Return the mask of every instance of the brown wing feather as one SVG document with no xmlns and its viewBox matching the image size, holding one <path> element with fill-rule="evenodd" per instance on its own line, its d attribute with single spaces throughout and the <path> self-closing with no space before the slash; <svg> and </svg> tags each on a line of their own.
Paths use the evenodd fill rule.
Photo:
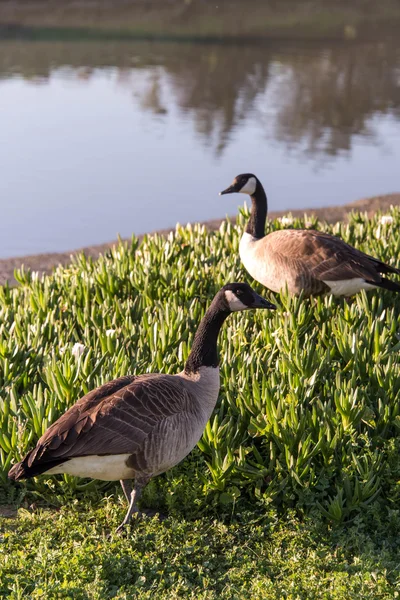
<svg viewBox="0 0 400 600">
<path fill-rule="evenodd" d="M 48 470 L 44 466 L 56 464 L 77 456 L 135 453 L 142 451 L 145 440 L 158 424 L 169 417 L 186 409 L 190 401 L 189 393 L 179 385 L 179 380 L 169 375 L 154 374 L 137 377 L 123 377 L 108 383 L 84 396 L 52 425 L 39 440 L 36 447 L 19 464 L 24 465 L 26 477 Z"/>
<path fill-rule="evenodd" d="M 299 277 L 307 280 L 310 285 L 313 279 L 320 281 L 336 281 L 361 277 L 376 282 L 381 282 L 380 272 L 393 272 L 400 273 L 400 271 L 354 248 L 339 238 L 325 233 L 313 230 L 281 230 L 268 235 L 265 239 L 271 249 L 279 258 L 282 263 L 282 268 L 286 263 L 286 268 L 291 268 L 288 263 L 294 266 L 299 273 Z"/>
</svg>

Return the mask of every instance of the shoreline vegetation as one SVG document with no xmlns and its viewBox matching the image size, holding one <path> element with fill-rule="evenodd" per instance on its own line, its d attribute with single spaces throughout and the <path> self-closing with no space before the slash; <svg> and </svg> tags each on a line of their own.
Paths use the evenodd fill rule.
<svg viewBox="0 0 400 600">
<path fill-rule="evenodd" d="M 44 253 L 32 255 L 4 258 L 0 259 L 0 285 L 4 285 L 7 281 L 10 285 L 15 285 L 14 270 L 19 269 L 22 265 L 27 269 L 48 274 L 59 265 L 66 265 L 70 263 L 71 257 L 82 252 L 88 257 L 95 259 L 115 245 L 117 241 L 113 241 L 63 252 Z M 281 218 L 286 215 L 290 215 L 294 218 L 302 218 L 305 214 L 309 217 L 314 216 L 320 221 L 332 224 L 340 221 L 346 222 L 352 212 L 366 213 L 370 219 L 376 212 L 384 212 L 392 206 L 400 205 L 400 193 L 392 193 L 359 200 L 348 204 L 335 206 L 310 209 L 301 209 L 269 212 L 269 220 Z M 220 218 L 201 223 L 209 231 L 216 231 L 225 219 Z M 147 233 L 146 235 L 158 234 L 165 236 L 176 228 L 169 228 Z M 137 236 L 139 241 L 143 239 L 144 234 Z M 236 217 L 232 216 L 229 220 L 234 221 Z"/>
<path fill-rule="evenodd" d="M 124 537 L 113 533 L 127 507 L 114 483 L 63 476 L 38 478 L 16 484 L 7 479 L 9 468 L 25 454 L 51 423 L 88 391 L 118 376 L 148 372 L 178 373 L 186 359 L 206 303 L 225 282 L 246 279 L 237 249 L 249 212 L 241 211 L 235 224 L 225 222 L 213 233 L 200 226 L 178 227 L 166 240 L 158 235 L 147 235 L 141 245 L 122 243 L 93 262 L 80 255 L 68 267 L 57 269 L 51 277 L 36 278 L 22 269 L 17 274 L 20 287 L 0 287 L 1 338 L 0 349 L 0 504 L 7 505 L 0 513 L 0 597 L 12 600 L 30 599 L 119 600 L 186 600 L 393 600 L 400 590 L 400 461 L 400 334 L 399 329 L 400 295 L 384 290 L 358 293 L 349 303 L 329 295 L 310 300 L 273 294 L 257 286 L 261 293 L 275 302 L 279 310 L 236 313 L 218 338 L 222 380 L 219 401 L 197 447 L 178 466 L 151 480 L 144 490 L 141 507 L 167 515 L 161 523 L 157 517 L 134 521 Z M 293 227 L 315 226 L 388 263 L 399 265 L 400 209 L 377 203 L 382 212 L 369 219 L 367 214 L 352 213 L 346 225 L 317 223 L 315 218 L 294 220 Z M 291 225 L 285 220 L 267 223 L 268 231 Z"/>
<path fill-rule="evenodd" d="M 395 0 L 382 0 L 378 3 L 373 0 L 353 0 L 349 2 L 333 0 L 288 0 L 283 3 L 277 3 L 272 0 L 246 0 L 245 4 L 240 0 L 220 0 L 216 2 L 201 2 L 197 0 L 136 0 L 129 2 L 122 0 L 86 0 L 82 2 L 67 0 L 60 2 L 56 0 L 2 0 L 0 7 L 0 38 L 18 38 L 36 40 L 146 40 L 194 42 L 234 42 L 258 43 L 270 40 L 321 40 L 325 41 L 367 39 L 390 35 L 396 36 L 400 22 L 400 4 Z"/>
</svg>

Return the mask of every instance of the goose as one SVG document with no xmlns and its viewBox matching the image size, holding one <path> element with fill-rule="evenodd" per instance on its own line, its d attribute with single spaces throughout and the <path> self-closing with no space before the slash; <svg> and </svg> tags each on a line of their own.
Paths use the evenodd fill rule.
<svg viewBox="0 0 400 600">
<path fill-rule="evenodd" d="M 316 230 L 288 229 L 275 231 L 265 236 L 265 225 L 267 214 L 267 197 L 261 182 L 253 173 L 237 175 L 229 187 L 219 194 L 246 193 L 251 197 L 252 205 L 250 217 L 240 242 L 239 253 L 244 266 L 251 276 L 270 290 L 279 293 L 287 287 L 289 294 L 298 295 L 302 292 L 305 297 L 327 293 L 348 298 L 363 289 L 383 288 L 395 292 L 400 292 L 400 285 L 381 275 L 393 273 L 400 274 L 400 270 L 354 248 L 339 238 Z"/>
<path fill-rule="evenodd" d="M 9 470 L 8 478 L 17 481 L 43 474 L 64 474 L 113 481 L 119 480 L 129 505 L 128 511 L 117 531 L 121 531 L 138 510 L 137 503 L 145 486 L 151 478 L 166 471 L 182 461 L 198 442 L 217 402 L 220 383 L 217 348 L 217 339 L 221 326 L 231 312 L 253 309 L 276 309 L 274 305 L 260 296 L 247 283 L 229 283 L 219 290 L 198 327 L 191 350 L 183 371 L 175 375 L 157 373 L 119 377 L 88 393 L 51 425 L 39 440 L 35 448 Z"/>
</svg>

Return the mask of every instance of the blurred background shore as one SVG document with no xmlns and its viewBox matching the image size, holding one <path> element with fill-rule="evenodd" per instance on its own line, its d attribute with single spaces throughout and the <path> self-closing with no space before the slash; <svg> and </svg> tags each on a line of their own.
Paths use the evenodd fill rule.
<svg viewBox="0 0 400 600">
<path fill-rule="evenodd" d="M 22 264 L 26 268 L 39 273 L 50 273 L 56 266 L 69 264 L 73 255 L 82 252 L 87 256 L 95 259 L 118 242 L 116 240 L 105 243 L 81 248 L 69 252 L 53 253 L 48 253 L 4 259 L 0 259 L 0 286 L 7 282 L 13 286 L 16 282 L 14 275 L 14 270 L 19 269 Z M 400 205 L 400 193 L 396 194 L 389 194 L 361 200 L 342 206 L 336 206 L 307 210 L 300 209 L 291 211 L 288 216 L 286 211 L 275 211 L 270 213 L 269 219 L 284 218 L 302 218 L 306 213 L 308 217 L 315 216 L 321 221 L 332 223 L 340 221 L 346 222 L 352 211 L 366 213 L 371 217 L 378 212 L 385 212 L 392 206 Z M 202 224 L 210 231 L 218 229 L 221 224 L 222 219 L 215 219 Z M 166 235 L 172 230 L 167 229 L 156 232 L 161 235 Z"/>
<path fill-rule="evenodd" d="M 4 0 L 0 4 L 0 106 L 2 126 L 0 195 L 3 209 L 0 224 L 1 281 L 11 276 L 13 266 L 29 255 L 34 269 L 45 269 L 60 257 L 64 262 L 74 248 L 92 248 L 95 254 L 119 234 L 124 238 L 148 232 L 173 229 L 176 223 L 198 222 L 217 223 L 227 215 L 234 215 L 243 198 L 217 197 L 238 172 L 255 172 L 265 185 L 272 214 L 316 210 L 322 219 L 342 218 L 348 204 L 369 197 L 375 210 L 384 197 L 398 203 L 400 151 L 400 35 L 400 3 L 396 0 L 311 1 L 229 0 L 180 0 L 26 1 Z"/>
<path fill-rule="evenodd" d="M 90 0 L 3 0 L 0 9 L 0 23 L 4 31 L 13 35 L 17 32 L 24 36 L 39 39 L 48 39 L 63 33 L 65 37 L 110 35 L 117 39 L 125 38 L 182 39 L 240 39 L 244 40 L 277 39 L 342 39 L 369 38 L 379 36 L 381 28 L 385 26 L 387 34 L 397 35 L 400 18 L 400 6 L 398 0 L 287 0 L 280 2 L 275 0 L 220 0 Z"/>
</svg>

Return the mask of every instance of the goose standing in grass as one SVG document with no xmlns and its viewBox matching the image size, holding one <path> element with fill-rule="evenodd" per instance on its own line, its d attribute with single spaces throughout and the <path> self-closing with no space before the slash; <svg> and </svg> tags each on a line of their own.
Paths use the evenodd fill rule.
<svg viewBox="0 0 400 600">
<path fill-rule="evenodd" d="M 274 309 L 275 306 L 254 292 L 247 283 L 231 283 L 226 285 L 217 293 L 199 326 L 184 371 L 176 375 L 162 374 L 146 374 L 138 376 L 124 376 L 107 383 L 84 396 L 51 426 L 39 440 L 35 448 L 10 470 L 8 476 L 16 481 L 42 474 L 67 474 L 106 480 L 119 480 L 129 504 L 128 512 L 118 530 L 122 529 L 131 519 L 133 513 L 138 511 L 137 502 L 144 487 L 152 477 L 164 472 L 180 462 L 192 450 L 199 440 L 216 404 L 220 387 L 217 347 L 217 339 L 221 326 L 231 312 L 260 308 Z M 134 482 L 133 491 L 130 482 L 133 478 Z"/>
<path fill-rule="evenodd" d="M 400 275 L 400 270 L 362 252 L 349 245 L 339 238 L 316 230 L 290 229 L 275 231 L 265 236 L 265 225 L 267 214 L 267 198 L 263 186 L 254 174 L 242 174 L 237 176 L 229 187 L 219 195 L 238 192 L 248 194 L 252 201 L 251 215 L 240 242 L 239 253 L 244 266 L 253 278 L 271 290 L 279 293 L 287 287 L 290 294 L 299 295 L 302 291 L 304 296 L 317 295 L 329 292 L 336 296 L 350 297 L 363 289 L 383 288 L 391 291 L 400 292 L 400 285 L 381 275 L 395 273 Z"/>
</svg>

